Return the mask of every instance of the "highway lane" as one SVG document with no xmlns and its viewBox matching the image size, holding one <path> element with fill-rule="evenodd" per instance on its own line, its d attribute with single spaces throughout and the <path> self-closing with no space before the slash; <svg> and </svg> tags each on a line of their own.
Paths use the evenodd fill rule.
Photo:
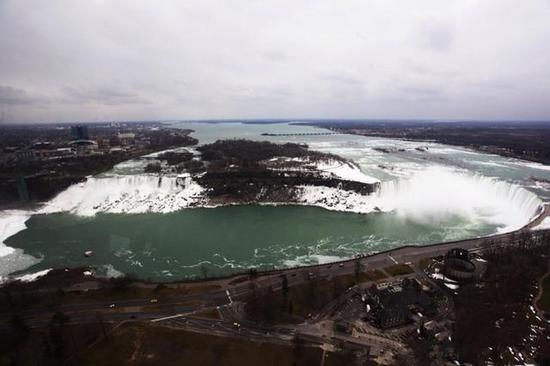
<svg viewBox="0 0 550 366">
<path fill-rule="evenodd" d="M 521 242 L 521 231 L 497 235 L 487 238 L 479 238 L 464 240 L 457 242 L 445 243 L 427 246 L 419 246 L 403 247 L 383 253 L 375 254 L 341 262 L 286 270 L 259 277 L 251 281 L 256 288 L 266 288 L 270 286 L 275 292 L 282 288 L 282 276 L 286 276 L 289 287 L 304 284 L 314 280 L 325 279 L 345 275 L 351 275 L 355 273 L 356 261 L 360 263 L 362 271 L 381 269 L 400 263 L 416 263 L 424 258 L 445 255 L 450 249 L 458 247 L 474 252 L 503 245 L 515 245 Z M 234 299 L 245 299 L 251 289 L 250 281 L 233 286 L 229 291 Z M 548 231 L 529 233 L 536 237 Z"/>
<path fill-rule="evenodd" d="M 220 336 L 221 337 L 233 337 L 242 338 L 255 341 L 265 341 L 285 344 L 286 345 L 292 342 L 293 338 L 293 333 L 288 331 L 280 332 L 275 328 L 258 326 L 258 325 L 244 327 L 242 324 L 220 320 L 193 318 L 184 318 L 182 317 L 163 321 L 158 323 L 160 325 L 183 330 Z"/>
</svg>

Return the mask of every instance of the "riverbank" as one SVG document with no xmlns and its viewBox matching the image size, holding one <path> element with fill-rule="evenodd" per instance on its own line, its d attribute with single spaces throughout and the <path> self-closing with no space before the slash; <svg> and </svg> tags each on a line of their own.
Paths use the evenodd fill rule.
<svg viewBox="0 0 550 366">
<path fill-rule="evenodd" d="M 79 126 L 81 132 L 79 136 L 71 136 L 71 130 L 67 126 L 47 125 L 36 128 L 29 126 L 3 126 L 0 131 L 0 209 L 8 209 L 16 207 L 24 207 L 49 200 L 72 185 L 85 182 L 87 178 L 110 170 L 117 164 L 141 156 L 177 147 L 194 145 L 199 141 L 189 136 L 192 130 L 176 129 L 153 123 L 138 123 L 112 127 L 108 124 L 91 125 L 89 131 L 87 126 Z"/>
<path fill-rule="evenodd" d="M 300 123 L 328 129 L 335 132 L 359 135 L 400 139 L 412 141 L 435 142 L 443 144 L 470 148 L 483 153 L 487 153 L 539 163 L 550 166 L 550 147 L 547 142 L 550 138 L 550 122 L 445 122 L 423 121 L 392 121 L 388 122 L 372 121 L 321 121 L 319 122 L 300 122 Z"/>
</svg>

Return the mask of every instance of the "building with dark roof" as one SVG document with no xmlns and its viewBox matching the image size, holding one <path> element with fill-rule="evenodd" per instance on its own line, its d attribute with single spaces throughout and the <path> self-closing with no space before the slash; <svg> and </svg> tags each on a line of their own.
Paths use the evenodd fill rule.
<svg viewBox="0 0 550 366">
<path fill-rule="evenodd" d="M 90 139 L 88 129 L 88 127 L 83 125 L 77 125 L 71 127 L 71 132 L 75 140 L 88 140 Z"/>
<path fill-rule="evenodd" d="M 443 266 L 442 271 L 445 276 L 453 280 L 461 282 L 471 281 L 475 278 L 476 274 L 476 267 L 473 263 L 469 258 L 469 254 L 467 250 L 459 248 L 454 248 L 449 250 L 445 257 Z"/>
<path fill-rule="evenodd" d="M 371 317 L 378 326 L 382 328 L 391 328 L 407 324 L 411 321 L 414 314 L 418 313 L 422 313 L 429 316 L 435 314 L 436 310 L 436 305 L 431 295 L 424 291 L 418 281 L 411 279 L 406 279 L 398 284 L 392 284 L 382 288 L 374 286 L 366 290 L 366 302 L 370 307 L 372 313 Z"/>
</svg>

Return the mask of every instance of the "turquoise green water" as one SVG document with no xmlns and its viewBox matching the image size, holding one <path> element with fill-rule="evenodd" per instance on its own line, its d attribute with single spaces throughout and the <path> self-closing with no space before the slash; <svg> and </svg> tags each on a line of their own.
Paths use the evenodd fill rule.
<svg viewBox="0 0 550 366">
<path fill-rule="evenodd" d="M 441 226 L 439 230 L 433 230 L 433 224 L 420 224 L 392 214 L 379 214 L 367 215 L 333 212 L 318 208 L 297 206 L 272 207 L 268 206 L 235 206 L 212 209 L 190 209 L 168 214 L 141 214 L 137 215 L 101 214 L 91 218 L 83 218 L 68 214 L 36 215 L 27 222 L 28 229 L 20 232 L 6 241 L 7 245 L 24 249 L 26 253 L 43 258 L 41 262 L 31 268 L 32 272 L 51 267 L 89 265 L 96 267 L 99 273 L 107 273 L 107 264 L 124 273 L 134 273 L 145 278 L 162 279 L 201 276 L 205 268 L 210 276 L 245 270 L 251 267 L 266 269 L 277 267 L 332 261 L 342 257 L 350 257 L 357 253 L 370 253 L 409 243 L 423 244 L 477 235 L 480 228 L 460 232 Z M 460 226 L 460 217 L 446 219 L 453 227 Z M 91 249 L 96 254 L 88 259 L 83 256 L 84 251 Z M 483 230 L 488 233 L 494 229 L 483 224 Z"/>
<path fill-rule="evenodd" d="M 43 269 L 92 265 L 101 274 L 134 273 L 142 277 L 167 280 L 185 277 L 226 274 L 256 267 L 261 269 L 327 262 L 410 244 L 426 244 L 486 235 L 523 226 L 537 209 L 538 197 L 545 201 L 550 201 L 550 167 L 438 144 L 348 135 L 300 136 L 262 136 L 262 133 L 327 132 L 313 127 L 282 124 L 261 125 L 173 123 L 180 128 L 192 128 L 200 143 L 208 143 L 220 138 L 237 138 L 306 143 L 313 149 L 337 154 L 354 161 L 364 173 L 380 180 L 387 191 L 386 199 L 394 208 L 392 212 L 361 214 L 335 212 L 313 207 L 293 206 L 239 206 L 210 209 L 184 209 L 170 205 L 178 197 L 167 176 L 159 186 L 158 178 L 142 174 L 147 160 L 135 160 L 122 163 L 109 172 L 91 179 L 81 187 L 72 187 L 44 206 L 48 215 L 32 212 L 14 213 L 4 212 L 0 216 L 0 235 L 6 239 L 0 246 L 0 277 L 19 270 L 30 274 Z M 87 250 L 94 250 L 95 256 L 86 259 L 83 254 Z M 393 151 L 384 154 L 379 148 Z"/>
</svg>

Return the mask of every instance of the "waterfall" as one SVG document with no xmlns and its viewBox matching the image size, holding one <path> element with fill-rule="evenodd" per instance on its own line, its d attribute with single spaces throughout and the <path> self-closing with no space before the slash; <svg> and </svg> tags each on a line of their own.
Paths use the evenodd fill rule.
<svg viewBox="0 0 550 366">
<path fill-rule="evenodd" d="M 357 203 L 350 198 L 342 198 L 347 208 L 364 202 L 372 211 L 375 207 L 380 211 L 394 211 L 399 215 L 418 222 L 431 225 L 440 223 L 444 217 L 460 216 L 474 222 L 482 222 L 495 225 L 501 230 L 512 230 L 520 228 L 528 222 L 537 214 L 542 202 L 535 194 L 517 185 L 465 171 L 442 167 L 431 167 L 417 173 L 408 179 L 382 182 L 378 191 L 370 196 L 361 198 L 361 202 Z M 71 186 L 45 205 L 39 213 L 70 212 L 84 216 L 94 215 L 99 212 L 122 213 L 171 212 L 187 207 L 200 205 L 204 200 L 204 189 L 189 177 L 164 176 L 160 179 L 153 175 L 122 175 L 107 177 L 92 177 L 83 183 Z"/>
<path fill-rule="evenodd" d="M 40 213 L 69 212 L 84 216 L 91 216 L 98 212 L 125 213 L 164 212 L 170 212 L 193 205 L 200 199 L 203 188 L 190 179 L 184 180 L 184 184 L 174 176 L 166 176 L 160 177 L 152 175 L 122 175 L 107 177 L 91 177 L 85 182 L 71 186 L 46 204 Z"/>
<path fill-rule="evenodd" d="M 420 172 L 405 180 L 382 182 L 379 190 L 372 197 L 377 206 L 383 211 L 395 211 L 401 215 L 420 220 L 432 220 L 437 219 L 444 215 L 458 215 L 474 219 L 479 219 L 500 226 L 504 229 L 509 230 L 520 228 L 533 218 L 539 212 L 542 202 L 535 194 L 520 186 L 492 178 L 466 172 L 440 167 L 432 167 Z"/>
</svg>

